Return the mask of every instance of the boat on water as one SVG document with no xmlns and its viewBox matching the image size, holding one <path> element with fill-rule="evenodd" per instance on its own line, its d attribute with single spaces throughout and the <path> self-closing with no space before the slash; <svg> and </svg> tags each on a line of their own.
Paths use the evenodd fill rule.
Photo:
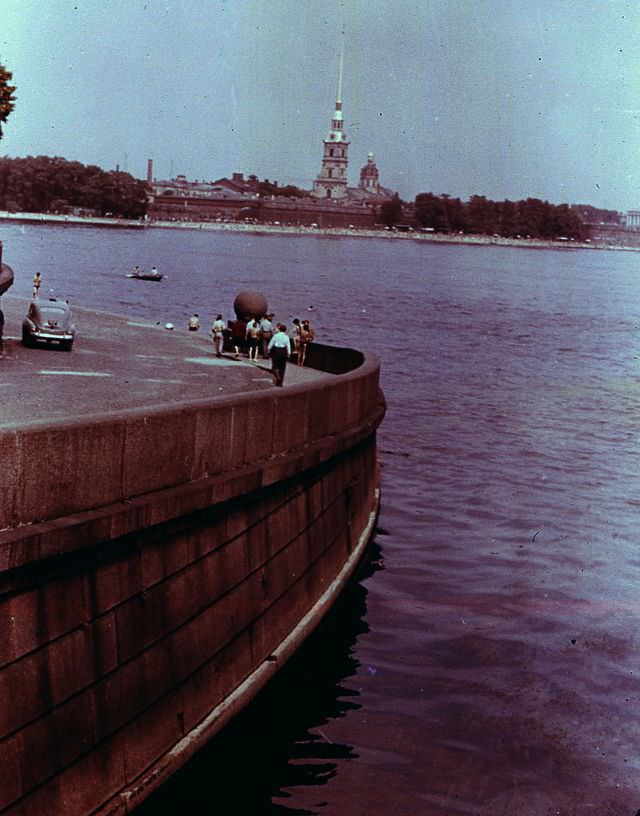
<svg viewBox="0 0 640 816">
<path fill-rule="evenodd" d="M 158 272 L 154 266 L 149 272 L 145 272 L 139 269 L 139 267 L 135 267 L 133 271 L 127 274 L 127 277 L 130 278 L 151 281 L 161 281 L 164 276 L 162 273 Z"/>
</svg>

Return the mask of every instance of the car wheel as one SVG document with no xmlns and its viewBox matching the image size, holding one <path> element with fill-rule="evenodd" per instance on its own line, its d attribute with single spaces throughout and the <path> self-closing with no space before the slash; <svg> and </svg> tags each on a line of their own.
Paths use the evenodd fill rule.
<svg viewBox="0 0 640 816">
<path fill-rule="evenodd" d="M 26 347 L 30 347 L 33 345 L 33 341 L 28 331 L 24 327 L 22 330 L 22 344 Z"/>
<path fill-rule="evenodd" d="M 61 346 L 62 350 L 71 352 L 72 348 L 73 341 L 63 341 L 62 343 L 61 341 Z"/>
</svg>

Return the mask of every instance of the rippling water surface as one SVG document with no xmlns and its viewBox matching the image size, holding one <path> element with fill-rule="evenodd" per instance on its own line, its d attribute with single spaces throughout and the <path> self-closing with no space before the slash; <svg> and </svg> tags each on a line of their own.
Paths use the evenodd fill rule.
<svg viewBox="0 0 640 816">
<path fill-rule="evenodd" d="M 383 472 L 383 504 L 377 535 L 360 582 L 348 592 L 330 620 L 250 709 L 143 808 L 143 812 L 286 814 L 465 816 L 627 815 L 640 810 L 639 518 L 640 408 L 640 257 L 636 253 L 423 245 L 410 241 L 336 239 L 149 230 L 144 233 L 72 228 L 0 226 L 6 261 L 16 268 L 15 294 L 28 296 L 32 274 L 39 268 L 48 287 L 78 304 L 183 324 L 194 310 L 208 323 L 219 310 L 229 317 L 234 296 L 241 288 L 264 291 L 279 321 L 305 315 L 309 304 L 319 340 L 369 349 L 380 356 L 388 413 L 379 435 Z M 162 285 L 128 280 L 123 276 L 135 263 L 169 273 Z M 232 796 L 234 809 L 215 809 Z"/>
</svg>

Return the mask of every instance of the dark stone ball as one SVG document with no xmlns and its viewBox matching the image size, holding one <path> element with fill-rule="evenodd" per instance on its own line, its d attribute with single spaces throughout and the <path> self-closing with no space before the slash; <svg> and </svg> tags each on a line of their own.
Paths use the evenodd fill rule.
<svg viewBox="0 0 640 816">
<path fill-rule="evenodd" d="M 259 293 L 247 291 L 242 291 L 236 297 L 234 301 L 234 308 L 236 315 L 239 319 L 250 317 L 258 318 L 267 313 L 268 308 L 268 304 L 265 296 Z"/>
<path fill-rule="evenodd" d="M 12 285 L 14 280 L 14 276 L 12 268 L 8 265 L 4 263 L 0 263 L 0 295 L 5 291 Z"/>
</svg>

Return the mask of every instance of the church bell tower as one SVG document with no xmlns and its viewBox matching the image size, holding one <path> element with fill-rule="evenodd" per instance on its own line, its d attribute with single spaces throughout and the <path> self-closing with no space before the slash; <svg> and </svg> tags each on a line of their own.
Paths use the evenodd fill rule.
<svg viewBox="0 0 640 816">
<path fill-rule="evenodd" d="M 320 173 L 314 182 L 312 194 L 315 198 L 329 200 L 344 200 L 347 196 L 347 173 L 349 144 L 343 129 L 342 91 L 344 53 L 344 39 L 341 48 L 336 104 L 330 130 L 327 138 L 323 141 L 324 149 Z"/>
<path fill-rule="evenodd" d="M 369 152 L 367 163 L 361 170 L 359 187 L 364 190 L 377 196 L 380 192 L 379 172 L 374 159 L 373 153 Z"/>
</svg>

